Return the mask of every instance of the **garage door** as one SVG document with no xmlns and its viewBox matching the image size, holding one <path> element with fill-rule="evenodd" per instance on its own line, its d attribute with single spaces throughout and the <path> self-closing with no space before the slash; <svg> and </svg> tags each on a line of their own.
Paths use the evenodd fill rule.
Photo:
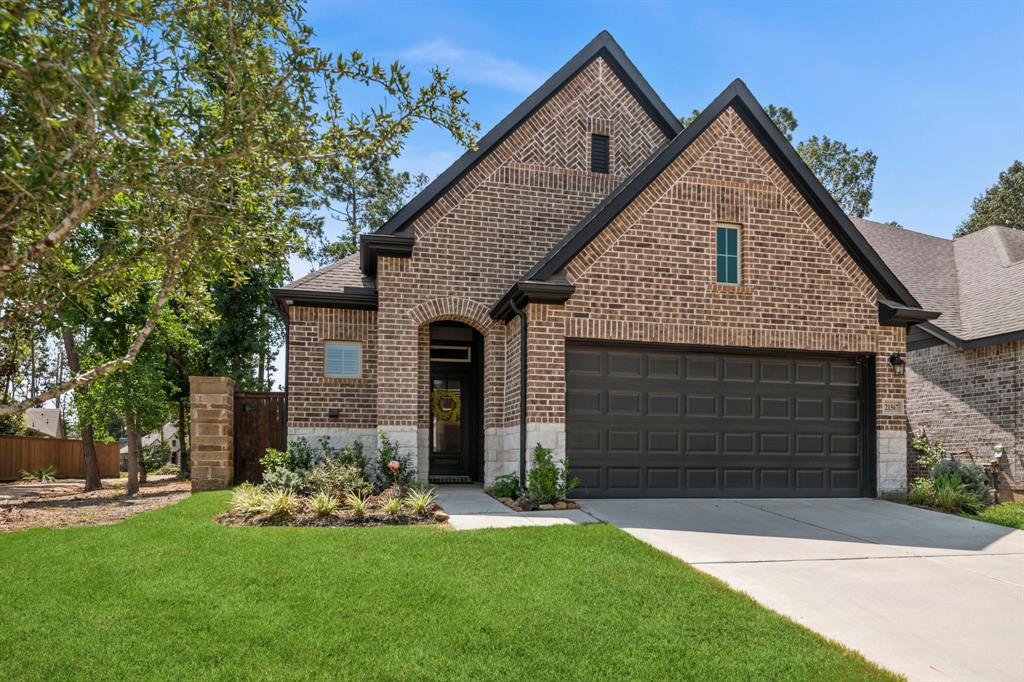
<svg viewBox="0 0 1024 682">
<path fill-rule="evenodd" d="M 861 377 L 855 358 L 715 353 L 667 350 L 663 348 L 570 344 L 566 356 L 567 389 L 566 406 L 567 452 L 573 473 L 580 478 L 579 497 L 827 497 L 863 495 Z"/>
</svg>

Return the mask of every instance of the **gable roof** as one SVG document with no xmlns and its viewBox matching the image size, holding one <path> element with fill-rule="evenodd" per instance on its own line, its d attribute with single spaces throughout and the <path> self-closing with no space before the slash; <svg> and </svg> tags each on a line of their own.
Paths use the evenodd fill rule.
<svg viewBox="0 0 1024 682">
<path fill-rule="evenodd" d="M 675 137 L 682 129 L 682 125 L 657 94 L 608 31 L 602 31 L 510 113 L 478 141 L 477 149 L 466 153 L 424 188 L 373 234 L 365 236 L 361 245 L 363 272 L 371 276 L 375 271 L 375 252 L 385 237 L 407 233 L 410 224 L 562 88 L 595 59 L 601 57 L 669 139 Z"/>
<path fill-rule="evenodd" d="M 1024 337 L 1024 236 L 1024 232 L 1000 226 L 991 226 L 954 240 L 946 239 L 862 219 L 853 219 L 854 224 L 925 307 L 942 312 L 940 319 L 919 325 L 922 329 L 943 342 L 962 348 L 975 348 Z"/>
<path fill-rule="evenodd" d="M 733 107 L 784 173 L 860 267 L 865 271 L 885 299 L 891 299 L 905 309 L 920 309 L 920 304 L 875 251 L 810 170 L 771 120 L 743 82 L 737 78 L 688 126 L 665 146 L 657 152 L 583 219 L 528 272 L 523 281 L 548 281 L 562 278 L 562 270 L 620 213 L 684 151 L 729 107 Z M 517 296 L 515 285 L 492 309 L 492 314 L 502 318 L 508 315 L 508 302 Z"/>
</svg>

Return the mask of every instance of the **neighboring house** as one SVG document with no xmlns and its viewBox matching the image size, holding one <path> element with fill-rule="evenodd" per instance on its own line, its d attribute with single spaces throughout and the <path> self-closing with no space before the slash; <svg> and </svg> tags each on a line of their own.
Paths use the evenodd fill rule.
<svg viewBox="0 0 1024 682">
<path fill-rule="evenodd" d="M 741 81 L 733 81 L 685 131 L 609 34 L 603 32 L 375 233 L 362 238 L 360 252 L 272 292 L 288 320 L 287 375 L 289 436 L 375 443 L 378 425 L 415 459 L 421 478 L 436 481 L 492 481 L 496 476 L 516 473 L 537 442 L 568 458 L 584 496 L 857 496 L 906 490 L 905 380 L 889 361 L 906 351 L 906 325 L 932 318 L 892 273 L 800 159 Z"/>
<path fill-rule="evenodd" d="M 866 238 L 922 305 L 941 314 L 939 318 L 913 327 L 908 336 L 908 417 L 911 430 L 925 429 L 930 438 L 941 437 L 945 450 L 967 460 L 986 462 L 999 450 L 1003 484 L 1019 490 L 1024 487 L 1024 232 L 994 225 L 953 241 L 864 220 L 854 220 Z M 912 462 L 911 475 L 918 473 Z"/>
<path fill-rule="evenodd" d="M 178 461 L 180 448 L 177 425 L 170 423 L 166 423 L 161 429 L 142 436 L 141 440 L 141 444 L 143 448 L 159 443 L 165 443 L 169 445 L 172 453 L 172 462 Z M 126 437 L 119 440 L 120 448 L 120 464 L 122 470 L 127 470 L 127 465 L 128 447 Z"/>
<path fill-rule="evenodd" d="M 56 408 L 28 408 L 24 414 L 24 427 L 29 435 L 43 436 L 61 439 L 65 437 L 65 431 L 63 419 L 60 410 Z"/>
</svg>

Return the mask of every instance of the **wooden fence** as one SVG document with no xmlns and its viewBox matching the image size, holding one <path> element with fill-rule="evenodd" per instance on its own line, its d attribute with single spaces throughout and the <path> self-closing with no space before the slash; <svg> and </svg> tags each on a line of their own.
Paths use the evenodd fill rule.
<svg viewBox="0 0 1024 682">
<path fill-rule="evenodd" d="M 0 481 L 22 479 L 21 470 L 34 470 L 40 467 L 55 466 L 57 478 L 85 478 L 82 440 L 58 439 L 0 435 Z M 97 458 L 101 477 L 108 478 L 117 478 L 119 474 L 119 443 L 96 443 Z"/>
</svg>

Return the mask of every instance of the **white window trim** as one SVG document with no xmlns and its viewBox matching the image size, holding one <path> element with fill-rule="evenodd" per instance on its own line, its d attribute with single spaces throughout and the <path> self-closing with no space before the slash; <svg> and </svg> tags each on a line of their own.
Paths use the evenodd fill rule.
<svg viewBox="0 0 1024 682">
<path fill-rule="evenodd" d="M 717 223 L 716 226 L 714 263 L 715 265 L 715 283 L 719 285 L 738 287 L 742 285 L 743 279 L 742 252 L 742 226 L 737 224 L 723 223 Z M 722 282 L 718 280 L 717 259 L 718 255 L 717 248 L 717 232 L 718 228 L 732 229 L 736 231 L 736 261 L 737 275 L 736 282 Z"/>
<path fill-rule="evenodd" d="M 362 378 L 362 361 L 363 357 L 362 350 L 362 343 L 357 341 L 345 341 L 329 340 L 324 342 L 323 347 L 323 375 L 325 378 L 340 379 L 357 379 Z M 328 371 L 328 346 L 335 346 L 352 347 L 356 348 L 358 355 L 358 368 L 356 374 L 333 374 Z"/>
</svg>

